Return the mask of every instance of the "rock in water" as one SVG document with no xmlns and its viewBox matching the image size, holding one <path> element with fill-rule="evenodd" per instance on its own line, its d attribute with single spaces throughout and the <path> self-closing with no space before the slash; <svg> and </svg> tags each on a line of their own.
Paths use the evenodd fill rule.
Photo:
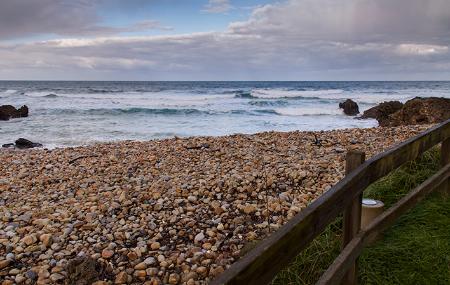
<svg viewBox="0 0 450 285">
<path fill-rule="evenodd" d="M 390 115 L 387 119 L 380 122 L 380 126 L 388 126 L 390 127 L 404 125 L 433 124 L 442 122 L 450 118 L 450 99 L 434 97 L 426 98 L 417 97 L 406 102 L 400 110 Z"/>
<path fill-rule="evenodd" d="M 4 105 L 0 106 L 0 120 L 8 120 L 12 118 L 28 117 L 28 115 L 29 111 L 27 106 L 25 105 L 18 109 L 11 105 Z"/>
<path fill-rule="evenodd" d="M 9 143 L 5 144 L 2 144 L 2 147 L 5 148 L 14 148 L 15 144 L 14 146 L 14 143 Z"/>
<path fill-rule="evenodd" d="M 339 103 L 339 108 L 343 109 L 343 110 L 346 115 L 353 116 L 359 114 L 359 108 L 357 104 L 357 103 L 350 99 L 347 99 L 346 101 Z"/>
<path fill-rule="evenodd" d="M 24 149 L 38 147 L 42 147 L 43 145 L 39 143 L 35 143 L 23 138 L 19 138 L 19 139 L 15 141 L 15 146 L 20 149 Z"/>
<path fill-rule="evenodd" d="M 402 102 L 396 101 L 389 101 L 387 102 L 380 103 L 380 104 L 365 111 L 364 111 L 363 115 L 360 117 L 361 119 L 374 118 L 380 123 L 385 120 L 392 114 L 400 110 L 403 106 Z"/>
</svg>

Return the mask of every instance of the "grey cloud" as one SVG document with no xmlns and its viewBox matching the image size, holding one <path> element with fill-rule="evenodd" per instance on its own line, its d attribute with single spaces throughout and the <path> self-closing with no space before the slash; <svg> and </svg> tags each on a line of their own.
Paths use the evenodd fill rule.
<svg viewBox="0 0 450 285">
<path fill-rule="evenodd" d="M 421 1 L 406 1 L 411 5 L 406 12 L 397 13 L 398 21 L 406 21 L 413 27 L 417 27 L 417 33 L 412 33 L 412 28 L 405 23 L 394 24 L 394 16 L 382 12 L 397 8 L 403 0 L 381 0 L 376 3 L 366 0 L 342 0 L 343 6 L 336 6 L 332 0 L 291 0 L 286 2 L 257 8 L 246 22 L 231 23 L 227 31 L 165 36 L 119 37 L 65 39 L 14 45 L 0 45 L 0 78 L 13 78 L 17 76 L 40 76 L 36 79 L 111 79 L 176 80 L 300 80 L 321 79 L 325 80 L 396 79 L 450 79 L 450 54 L 446 29 L 449 18 L 446 1 L 431 0 L 424 6 Z M 392 33 L 386 24 L 377 22 L 375 18 L 384 16 L 380 20 L 391 23 Z"/>
<path fill-rule="evenodd" d="M 112 35 L 120 33 L 142 31 L 152 29 L 158 29 L 167 30 L 172 28 L 161 25 L 159 22 L 150 20 L 139 22 L 127 27 L 111 27 L 99 24 L 101 20 L 98 15 L 98 7 L 104 1 L 98 0 L 5 0 L 0 2 L 0 40 L 11 39 L 44 34 L 54 34 L 62 36 L 99 36 Z"/>
<path fill-rule="evenodd" d="M 294 37 L 304 40 L 330 40 L 350 42 L 379 42 L 388 41 L 393 42 L 416 41 L 435 41 L 448 43 L 450 36 L 450 1 L 446 0 L 360 0 L 289 0 L 283 4 L 277 5 L 269 5 L 256 9 L 248 21 L 232 23 L 229 30 L 233 33 L 244 34 L 277 35 Z"/>
</svg>

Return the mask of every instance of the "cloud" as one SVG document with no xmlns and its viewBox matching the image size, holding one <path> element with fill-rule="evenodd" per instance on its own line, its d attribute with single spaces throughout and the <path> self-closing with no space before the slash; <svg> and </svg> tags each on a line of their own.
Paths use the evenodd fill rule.
<svg viewBox="0 0 450 285">
<path fill-rule="evenodd" d="M 229 0 L 209 0 L 209 2 L 205 5 L 203 10 L 202 11 L 209 13 L 225 13 L 229 11 L 234 7 L 231 5 Z"/>
<path fill-rule="evenodd" d="M 150 20 L 143 21 L 124 27 L 113 27 L 100 24 L 101 19 L 98 15 L 100 0 L 15 0 L 11 1 L 7 0 L 0 3 L 0 40 L 19 38 L 30 36 L 46 34 L 53 34 L 61 36 L 97 36 L 114 35 L 120 33 L 133 32 L 154 29 L 168 30 L 171 27 L 162 26 L 159 22 Z"/>
<path fill-rule="evenodd" d="M 194 33 L 173 35 L 124 37 L 119 35 L 88 38 L 83 36 L 38 42 L 0 45 L 0 78 L 68 79 L 175 80 L 339 80 L 449 79 L 450 74 L 450 2 L 438 0 L 423 1 L 415 0 L 344 0 L 340 1 L 324 0 L 291 0 L 256 8 L 246 21 L 230 23 L 229 27 L 221 32 Z M 149 22 L 141 24 L 151 26 L 158 23 Z"/>
<path fill-rule="evenodd" d="M 235 22 L 230 25 L 231 32 L 241 34 L 277 35 L 294 37 L 304 40 L 318 40 L 354 42 L 396 42 L 434 40 L 449 42 L 450 36 L 450 2 L 446 0 L 431 0 L 427 1 L 417 0 L 343 0 L 339 1 L 329 0 L 290 0 L 281 4 L 265 5 L 254 10 L 249 20 L 241 22 Z"/>
<path fill-rule="evenodd" d="M 421 56 L 437 54 L 444 54 L 448 52 L 449 48 L 446 46 L 433 45 L 417 44 L 401 44 L 397 46 L 396 51 L 401 55 L 419 55 Z"/>
</svg>

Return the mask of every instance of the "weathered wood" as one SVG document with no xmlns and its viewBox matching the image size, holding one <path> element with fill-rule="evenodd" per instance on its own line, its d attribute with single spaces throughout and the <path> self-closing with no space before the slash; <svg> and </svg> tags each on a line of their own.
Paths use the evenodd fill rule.
<svg viewBox="0 0 450 285">
<path fill-rule="evenodd" d="M 322 276 L 316 285 L 334 284 L 338 284 L 343 277 L 346 271 L 349 270 L 364 248 L 368 243 L 379 235 L 384 230 L 391 225 L 403 214 L 412 208 L 430 193 L 435 190 L 450 177 L 450 163 L 434 175 L 410 192 L 391 207 L 379 216 L 365 229 L 360 232 L 344 249 L 338 257 Z"/>
<path fill-rule="evenodd" d="M 450 163 L 450 139 L 448 138 L 442 142 L 441 149 L 441 165 L 444 166 Z M 445 194 L 450 195 L 450 179 L 449 179 L 444 183 L 443 183 L 441 188 L 440 191 Z"/>
<path fill-rule="evenodd" d="M 441 165 L 444 166 L 450 163 L 450 138 L 448 138 L 442 142 L 441 151 Z"/>
<path fill-rule="evenodd" d="M 444 140 L 450 137 L 450 119 L 415 137 L 408 140 L 395 147 L 368 160 L 330 189 L 270 236 L 262 241 L 251 251 L 235 263 L 226 271 L 210 283 L 214 285 L 221 284 L 266 284 L 271 282 L 272 278 L 296 256 L 318 235 L 324 230 L 326 226 L 348 207 L 354 198 L 358 196 L 370 184 L 406 162 L 413 160 L 427 150 Z"/>
<path fill-rule="evenodd" d="M 361 226 L 362 191 L 352 202 L 344 212 L 343 219 L 343 235 L 342 248 L 344 248 L 357 234 L 360 230 Z M 365 153 L 360 151 L 349 151 L 346 156 L 346 168 L 345 166 L 346 175 L 348 175 L 365 161 Z M 345 275 L 343 279 L 343 284 L 350 285 L 357 283 L 357 274 L 356 263 L 354 263 Z"/>
</svg>

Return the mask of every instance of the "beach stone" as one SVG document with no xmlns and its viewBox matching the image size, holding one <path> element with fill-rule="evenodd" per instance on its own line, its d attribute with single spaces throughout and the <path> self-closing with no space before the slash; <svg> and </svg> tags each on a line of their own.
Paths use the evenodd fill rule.
<svg viewBox="0 0 450 285">
<path fill-rule="evenodd" d="M 168 282 L 169 280 L 169 284 L 174 284 L 174 285 L 179 283 L 180 277 L 177 273 L 173 273 L 171 274 L 170 274 L 169 278 Z"/>
<path fill-rule="evenodd" d="M 146 280 L 145 279 L 145 278 L 147 274 L 145 270 L 136 270 L 134 273 L 134 275 L 140 279 Z"/>
<path fill-rule="evenodd" d="M 46 248 L 47 247 L 51 246 L 52 240 L 52 235 L 50 234 L 42 234 L 39 239 L 40 239 L 40 240 L 43 244 Z"/>
<path fill-rule="evenodd" d="M 145 259 L 144 262 L 147 266 L 148 266 L 152 265 L 156 263 L 156 259 L 153 257 L 149 257 Z"/>
<path fill-rule="evenodd" d="M 128 281 L 128 274 L 126 272 L 122 271 L 123 272 L 118 273 L 116 276 L 114 283 L 117 284 L 126 284 Z"/>
<path fill-rule="evenodd" d="M 132 251 L 128 253 L 127 256 L 129 260 L 133 261 L 137 259 L 138 258 L 138 254 L 137 256 L 136 252 Z"/>
<path fill-rule="evenodd" d="M 50 279 L 54 282 L 60 281 L 65 279 L 64 275 L 58 273 L 54 273 L 50 275 Z"/>
<path fill-rule="evenodd" d="M 26 281 L 27 278 L 22 275 L 18 274 L 20 275 L 16 275 L 15 280 L 16 283 L 19 284 L 20 284 Z"/>
<path fill-rule="evenodd" d="M 7 267 L 11 262 L 10 260 L 0 260 L 0 270 L 1 270 Z"/>
<path fill-rule="evenodd" d="M 151 245 L 151 249 L 154 250 L 156 250 L 160 248 L 160 243 L 158 242 L 153 242 Z"/>
<path fill-rule="evenodd" d="M 198 243 L 204 239 L 205 237 L 204 233 L 202 232 L 201 232 L 197 234 L 194 239 L 195 242 Z"/>
<path fill-rule="evenodd" d="M 15 255 L 14 254 L 10 252 L 10 254 L 9 252 L 6 256 L 6 260 L 13 261 L 15 260 Z"/>
<path fill-rule="evenodd" d="M 32 213 L 30 212 L 26 212 L 28 213 L 25 213 L 19 216 L 17 220 L 22 221 L 27 223 L 31 220 L 32 216 Z"/>
<path fill-rule="evenodd" d="M 109 249 L 105 248 L 102 252 L 101 254 L 102 258 L 108 259 L 112 257 L 114 255 L 114 251 Z"/>
<path fill-rule="evenodd" d="M 246 214 L 250 214 L 255 212 L 256 211 L 256 207 L 253 205 L 248 204 L 243 207 L 243 212 Z"/>
<path fill-rule="evenodd" d="M 138 264 L 133 268 L 136 270 L 145 270 L 147 268 L 147 264 L 144 262 L 142 262 Z"/>
<path fill-rule="evenodd" d="M 219 267 L 213 268 L 210 270 L 210 275 L 214 277 L 216 277 L 225 271 L 223 267 L 221 266 L 217 266 Z"/>
<path fill-rule="evenodd" d="M 25 274 L 26 278 L 30 279 L 31 280 L 35 280 L 39 277 L 38 276 L 36 272 L 32 270 L 28 270 Z"/>
<path fill-rule="evenodd" d="M 37 238 L 36 235 L 29 235 L 25 236 L 22 240 L 23 244 L 24 243 L 28 246 L 33 244 L 37 242 Z"/>
</svg>

